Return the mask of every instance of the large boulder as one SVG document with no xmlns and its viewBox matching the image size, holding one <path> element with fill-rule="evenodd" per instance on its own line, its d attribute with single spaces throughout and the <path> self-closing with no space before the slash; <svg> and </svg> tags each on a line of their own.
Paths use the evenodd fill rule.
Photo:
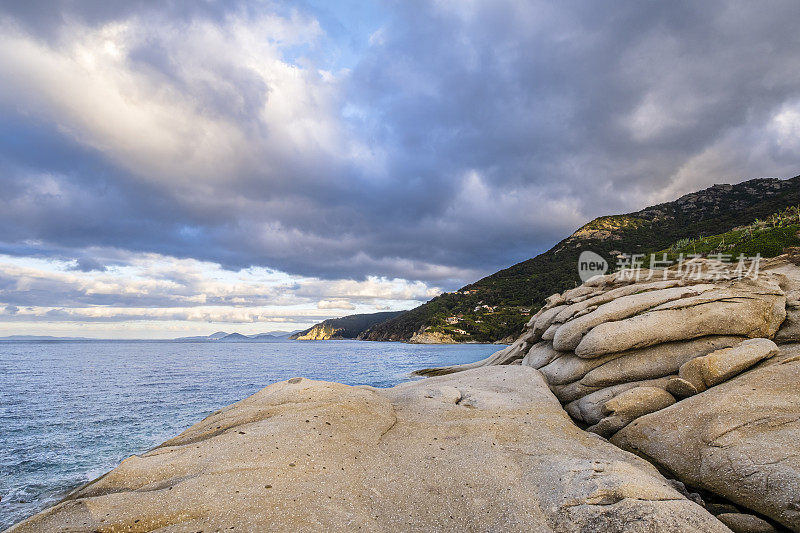
<svg viewBox="0 0 800 533">
<path fill-rule="evenodd" d="M 691 384 L 696 391 L 702 391 L 725 381 L 763 360 L 771 357 L 778 353 L 778 347 L 773 341 L 766 339 L 751 339 L 729 348 L 717 350 L 704 356 L 694 358 L 681 366 L 678 374 L 680 379 Z"/>
<path fill-rule="evenodd" d="M 603 388 L 566 404 L 565 409 L 574 419 L 591 425 L 597 423 L 606 416 L 603 409 L 606 403 L 613 398 L 622 393 L 633 388 L 640 387 L 656 387 L 666 390 L 667 385 L 671 377 L 666 377 L 649 380 L 622 383 L 609 387 Z"/>
<path fill-rule="evenodd" d="M 783 347 L 781 354 L 756 368 L 660 411 L 641 417 L 624 428 L 611 439 L 613 443 L 646 457 L 665 471 L 670 472 L 688 485 L 704 489 L 775 520 L 796 531 L 800 531 L 800 400 L 800 345 Z"/>
<path fill-rule="evenodd" d="M 715 289 L 714 284 L 700 284 L 695 286 L 681 286 L 656 290 L 646 290 L 617 298 L 601 305 L 595 310 L 585 315 L 573 319 L 559 328 L 553 339 L 554 348 L 561 351 L 574 350 L 578 347 L 584 336 L 592 329 L 602 324 L 626 319 L 664 303 L 700 294 Z"/>
<path fill-rule="evenodd" d="M 63 531 L 385 531 L 690 532 L 724 532 L 730 530 L 700 506 L 688 500 L 645 461 L 575 427 L 537 371 L 526 366 L 495 366 L 404 384 L 388 390 L 340 385 L 297 378 L 270 386 L 251 397 L 211 415 L 176 438 L 147 453 L 127 459 L 114 470 L 70 495 L 64 502 L 12 528 L 13 533 Z"/>
<path fill-rule="evenodd" d="M 677 374 L 683 364 L 703 354 L 707 354 L 717 350 L 734 346 L 742 342 L 743 337 L 727 336 L 709 336 L 704 338 L 662 344 L 620 353 L 615 357 L 608 356 L 588 359 L 576 358 L 586 362 L 601 361 L 602 363 L 585 374 L 580 380 L 583 385 L 605 387 L 624 382 L 651 379 L 673 374 Z"/>
<path fill-rule="evenodd" d="M 546 305 L 531 318 L 526 329 L 513 345 L 478 363 L 420 371 L 420 375 L 434 375 L 493 365 L 521 364 L 541 370 L 552 390 L 563 404 L 570 404 L 586 396 L 627 383 L 674 377 L 672 390 L 679 391 L 681 397 L 699 392 L 692 383 L 677 375 L 681 367 L 692 368 L 693 360 L 725 348 L 733 348 L 746 339 L 787 339 L 793 336 L 793 309 L 800 306 L 800 268 L 781 257 L 764 263 L 764 269 L 757 276 L 743 277 L 721 263 L 711 260 L 693 260 L 688 266 L 660 271 L 643 271 L 640 279 L 625 271 L 594 278 L 580 286 L 548 298 Z M 722 381 L 741 371 L 740 364 L 720 360 L 719 365 L 733 364 L 729 370 L 720 374 Z M 732 357 L 739 352 L 727 352 Z"/>
<path fill-rule="evenodd" d="M 737 335 L 754 338 L 772 338 L 786 317 L 786 299 L 778 285 L 754 280 L 743 280 L 730 283 L 700 295 L 671 301 L 654 307 L 650 310 L 627 319 L 603 323 L 595 327 L 585 335 L 575 349 L 576 356 L 589 358 L 662 343 L 692 339 L 709 335 Z"/>
<path fill-rule="evenodd" d="M 605 437 L 610 436 L 618 431 L 637 418 L 675 404 L 675 398 L 662 388 L 649 386 L 638 386 L 621 393 L 604 403 L 602 407 L 603 418 L 596 424 L 586 429 Z"/>
</svg>

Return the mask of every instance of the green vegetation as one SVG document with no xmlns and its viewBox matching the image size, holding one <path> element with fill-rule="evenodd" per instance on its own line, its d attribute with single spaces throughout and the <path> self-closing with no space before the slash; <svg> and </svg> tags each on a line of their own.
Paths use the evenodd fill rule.
<svg viewBox="0 0 800 533">
<path fill-rule="evenodd" d="M 779 255 L 788 247 L 800 246 L 800 205 L 790 206 L 763 219 L 758 219 L 746 226 L 742 226 L 721 234 L 704 237 L 681 239 L 669 247 L 655 253 L 656 260 L 661 260 L 665 254 L 668 261 L 677 261 L 681 256 L 686 257 L 694 255 L 705 256 L 717 256 L 727 261 L 736 260 L 739 256 L 750 257 L 758 255 L 767 258 Z M 650 257 L 645 259 L 645 265 L 649 265 Z"/>
<path fill-rule="evenodd" d="M 582 238 L 594 233 L 596 237 L 604 238 L 609 238 L 621 230 L 635 230 L 647 225 L 649 225 L 649 221 L 638 217 L 627 215 L 610 215 L 597 218 L 586 224 L 573 234 L 573 237 Z"/>
<path fill-rule="evenodd" d="M 546 252 L 463 287 L 459 292 L 444 294 L 418 307 L 371 328 L 359 337 L 372 340 L 407 340 L 427 326 L 444 333 L 463 328 L 467 335 L 454 335 L 457 339 L 490 342 L 519 333 L 528 316 L 520 313 L 522 307 L 535 312 L 551 294 L 573 287 L 580 283 L 576 267 L 579 254 L 584 250 L 591 250 L 605 257 L 613 270 L 618 253 L 649 255 L 658 251 L 697 249 L 703 236 L 719 236 L 720 242 L 708 241 L 708 252 L 721 248 L 723 238 L 729 239 L 724 246 L 735 244 L 723 253 L 769 256 L 779 254 L 783 248 L 797 243 L 792 214 L 800 203 L 800 176 L 788 180 L 758 179 L 735 185 L 718 185 L 683 197 L 675 201 L 646 208 L 639 212 L 595 219 Z M 755 230 L 736 240 L 735 231 L 746 231 L 742 225 L 751 225 L 756 219 L 766 230 Z M 494 312 L 474 311 L 480 304 L 496 308 Z M 447 317 L 463 315 L 457 324 L 446 324 Z"/>
</svg>

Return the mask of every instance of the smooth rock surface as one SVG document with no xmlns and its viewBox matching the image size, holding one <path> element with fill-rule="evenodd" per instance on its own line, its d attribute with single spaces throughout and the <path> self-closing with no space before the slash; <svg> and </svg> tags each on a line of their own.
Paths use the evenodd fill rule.
<svg viewBox="0 0 800 533">
<path fill-rule="evenodd" d="M 548 364 L 562 353 L 553 349 L 551 343 L 544 341 L 536 343 L 532 346 L 522 360 L 522 364 L 536 369 L 539 369 Z"/>
<path fill-rule="evenodd" d="M 637 418 L 664 408 L 675 403 L 674 397 L 662 388 L 642 386 L 632 388 L 605 402 L 602 407 L 603 418 L 596 424 L 586 430 L 608 438 Z"/>
<path fill-rule="evenodd" d="M 753 338 L 772 338 L 785 318 L 785 295 L 763 293 L 754 288 L 733 290 L 725 289 L 710 291 L 700 296 L 678 300 L 628 319 L 600 324 L 585 335 L 575 350 L 576 356 L 589 358 L 664 343 L 691 339 L 711 335 L 735 335 Z"/>
<path fill-rule="evenodd" d="M 611 442 L 640 454 L 666 470 L 688 485 L 713 492 L 743 507 L 767 516 L 796 531 L 800 530 L 800 410 L 800 345 L 783 346 L 779 355 L 736 377 L 660 411 L 641 417 L 617 433 Z"/>
<path fill-rule="evenodd" d="M 633 419 L 651 413 L 669 406 L 675 403 L 675 399 L 667 392 L 663 388 L 642 386 L 630 389 L 614 397 L 603 405 L 602 410 L 605 415 L 617 415 Z"/>
<path fill-rule="evenodd" d="M 679 370 L 679 377 L 693 385 L 698 392 L 726 381 L 763 360 L 771 357 L 778 353 L 778 347 L 774 342 L 768 339 L 750 339 L 732 347 L 715 351 L 704 356 L 695 358 L 681 366 Z"/>
<path fill-rule="evenodd" d="M 595 327 L 603 323 L 622 320 L 664 303 L 696 295 L 716 288 L 711 284 L 684 287 L 677 287 L 632 294 L 614 299 L 598 307 L 595 311 L 570 321 L 562 326 L 554 336 L 553 343 L 554 348 L 561 351 L 575 350 L 585 334 Z"/>
<path fill-rule="evenodd" d="M 685 498 L 645 461 L 575 427 L 537 371 L 527 366 L 503 366 L 483 368 L 406 384 L 385 391 L 296 378 L 267 387 L 255 395 L 215 413 L 157 449 L 125 460 L 118 468 L 72 494 L 69 499 L 11 529 L 15 533 L 115 531 L 357 531 L 724 532 L 729 530 L 701 507 Z"/>
<path fill-rule="evenodd" d="M 754 515 L 739 513 L 724 513 L 716 516 L 718 519 L 731 529 L 735 533 L 773 533 L 777 531 L 770 523 Z"/>
<path fill-rule="evenodd" d="M 652 379 L 678 373 L 679 367 L 690 360 L 723 348 L 731 347 L 741 342 L 745 338 L 730 336 L 710 336 L 686 341 L 667 343 L 622 353 L 617 356 L 606 356 L 598 358 L 584 359 L 587 363 L 600 360 L 602 364 L 598 365 L 581 378 L 581 383 L 587 386 L 609 386 L 623 382 Z"/>
<path fill-rule="evenodd" d="M 603 407 L 607 401 L 625 391 L 639 386 L 646 387 L 656 387 L 665 389 L 671 377 L 664 377 L 656 379 L 633 382 L 623 383 L 602 389 L 582 397 L 565 405 L 565 408 L 570 415 L 577 420 L 590 424 L 596 424 L 605 416 L 603 413 Z"/>
</svg>

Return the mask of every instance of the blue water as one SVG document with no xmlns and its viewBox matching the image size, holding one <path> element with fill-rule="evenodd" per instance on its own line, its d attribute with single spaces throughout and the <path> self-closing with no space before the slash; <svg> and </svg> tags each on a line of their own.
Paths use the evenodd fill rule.
<svg viewBox="0 0 800 533">
<path fill-rule="evenodd" d="M 177 434 L 219 408 L 249 396 L 270 383 L 297 376 L 355 384 L 387 387 L 409 379 L 409 371 L 424 367 L 470 362 L 483 358 L 499 348 L 491 345 L 418 345 L 348 341 L 289 341 L 276 343 L 75 342 L 0 342 L 0 531 L 52 504 L 77 486 L 115 467 L 124 457 L 143 452 Z"/>
</svg>

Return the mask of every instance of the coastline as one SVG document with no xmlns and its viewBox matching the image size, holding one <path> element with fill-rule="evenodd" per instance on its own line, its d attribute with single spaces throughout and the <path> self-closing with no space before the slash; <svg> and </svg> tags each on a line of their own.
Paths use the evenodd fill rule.
<svg viewBox="0 0 800 533">
<path fill-rule="evenodd" d="M 147 531 L 164 528 L 188 530 L 357 530 L 503 529 L 509 531 L 567 531 L 582 527 L 611 528 L 618 518 L 609 516 L 607 497 L 617 498 L 616 509 L 640 520 L 644 527 L 701 532 L 727 531 L 710 514 L 678 492 L 648 463 L 576 428 L 535 369 L 493 367 L 381 389 L 354 387 L 296 378 L 270 386 L 251 397 L 218 411 L 177 437 L 144 454 L 127 459 L 119 467 L 78 490 L 56 506 L 11 528 L 9 532 L 122 530 Z"/>
<path fill-rule="evenodd" d="M 429 378 L 383 388 L 344 385 L 296 377 L 272 385 L 245 399 L 220 410 L 149 452 L 126 459 L 115 469 L 70 494 L 63 502 L 11 528 L 11 532 L 175 529 L 308 530 L 411 530 L 466 529 L 524 531 L 778 531 L 781 526 L 800 531 L 800 514 L 794 504 L 800 494 L 794 473 L 800 466 L 791 451 L 800 435 L 800 269 L 789 255 L 769 260 L 758 278 L 717 277 L 720 267 L 709 260 L 696 260 L 708 273 L 687 280 L 679 270 L 666 270 L 662 282 L 631 280 L 625 272 L 602 276 L 550 298 L 513 344 L 477 362 L 418 371 Z"/>
</svg>

